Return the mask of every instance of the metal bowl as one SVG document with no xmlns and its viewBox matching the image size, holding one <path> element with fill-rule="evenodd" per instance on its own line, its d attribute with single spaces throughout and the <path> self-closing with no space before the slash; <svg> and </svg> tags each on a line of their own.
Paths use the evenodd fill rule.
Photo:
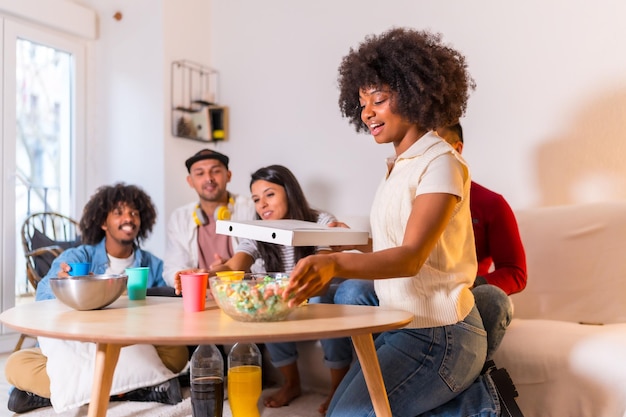
<svg viewBox="0 0 626 417">
<path fill-rule="evenodd" d="M 232 318 L 238 321 L 253 322 L 279 321 L 286 319 L 295 307 L 290 307 L 282 297 L 283 292 L 289 281 L 289 276 L 285 273 L 248 273 L 243 275 L 243 279 L 231 279 L 227 276 L 213 276 L 209 278 L 211 293 L 222 311 Z"/>
<path fill-rule="evenodd" d="M 122 293 L 126 290 L 127 284 L 127 275 L 123 274 L 109 274 L 105 275 L 94 275 L 72 276 L 65 278 L 50 278 L 51 289 L 56 297 L 65 304 L 77 310 L 94 310 L 103 308 L 109 305 L 119 298 Z"/>
</svg>

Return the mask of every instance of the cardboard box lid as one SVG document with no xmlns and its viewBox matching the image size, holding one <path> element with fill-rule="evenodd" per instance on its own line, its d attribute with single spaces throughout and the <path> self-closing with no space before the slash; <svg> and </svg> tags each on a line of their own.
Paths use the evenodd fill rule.
<svg viewBox="0 0 626 417">
<path fill-rule="evenodd" d="M 329 227 L 306 221 L 286 219 L 282 220 L 260 220 L 242 221 L 220 220 L 216 221 L 216 232 L 225 235 L 290 246 L 301 246 L 362 245 L 368 243 L 369 236 L 368 232 L 339 227 Z"/>
</svg>

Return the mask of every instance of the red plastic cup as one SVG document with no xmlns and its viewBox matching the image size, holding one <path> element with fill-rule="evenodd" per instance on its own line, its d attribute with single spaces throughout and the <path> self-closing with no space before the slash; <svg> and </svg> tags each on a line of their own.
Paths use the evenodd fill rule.
<svg viewBox="0 0 626 417">
<path fill-rule="evenodd" d="M 206 297 L 208 281 L 208 273 L 192 273 L 188 274 L 180 274 L 182 290 L 183 306 L 185 312 L 196 312 L 203 311 L 205 308 Z"/>
</svg>

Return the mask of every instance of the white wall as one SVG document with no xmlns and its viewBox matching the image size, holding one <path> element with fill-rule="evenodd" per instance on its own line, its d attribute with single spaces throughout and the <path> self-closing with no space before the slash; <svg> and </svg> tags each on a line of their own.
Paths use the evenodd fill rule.
<svg viewBox="0 0 626 417">
<path fill-rule="evenodd" d="M 504 2 L 497 0 L 397 0 L 383 4 L 368 0 L 297 2 L 286 0 L 259 2 L 239 0 L 214 0 L 212 26 L 212 64 L 223 73 L 222 94 L 225 104 L 231 105 L 232 139 L 227 149 L 236 161 L 235 170 L 246 173 L 263 164 L 277 162 L 292 167 L 314 201 L 341 215 L 367 213 L 374 186 L 384 170 L 382 159 L 392 149 L 374 145 L 368 135 L 355 135 L 340 116 L 337 104 L 336 71 L 341 58 L 367 34 L 378 33 L 395 25 L 429 29 L 443 33 L 444 39 L 465 54 L 478 87 L 469 102 L 467 117 L 463 120 L 466 140 L 465 155 L 472 167 L 475 180 L 504 194 L 514 207 L 561 204 L 626 196 L 624 156 L 626 55 L 618 50 L 626 32 L 623 22 L 626 4 L 616 1 L 533 0 L 522 2 Z"/>
<path fill-rule="evenodd" d="M 184 159 L 207 144 L 171 137 L 169 115 L 169 64 L 174 59 L 190 59 L 220 70 L 220 99 L 230 110 L 230 139 L 223 144 L 209 145 L 231 156 L 234 192 L 247 192 L 249 173 L 262 166 L 276 162 L 290 167 L 299 178 L 312 203 L 350 221 L 367 215 L 374 189 L 384 170 L 383 160 L 393 149 L 377 144 L 367 135 L 357 135 L 340 116 L 337 104 L 336 70 L 342 57 L 366 35 L 400 25 L 441 31 L 445 40 L 465 54 L 477 87 L 470 100 L 464 124 L 466 144 L 464 153 L 478 182 L 503 194 L 515 208 L 607 199 L 623 199 L 626 195 L 626 165 L 622 161 L 625 155 L 626 57 L 619 46 L 626 37 L 626 26 L 622 24 L 626 6 L 621 0 L 531 0 L 517 3 L 494 0 L 396 0 L 384 3 L 371 0 L 266 1 L 240 0 L 89 0 L 100 11 L 101 33 L 96 45 L 96 128 L 99 169 L 92 183 L 121 179 L 143 185 L 157 201 L 161 220 L 150 244 L 158 255 L 164 246 L 165 220 L 173 208 L 195 197 L 185 182 Z M 117 7 L 124 13 L 124 20 L 116 23 L 111 17 Z"/>
<path fill-rule="evenodd" d="M 87 180 L 87 197 L 99 186 L 120 181 L 141 186 L 149 194 L 156 204 L 161 221 L 164 217 L 163 203 L 165 199 L 164 178 L 164 97 L 169 94 L 163 85 L 164 74 L 163 15 L 159 3 L 148 0 L 125 1 L 121 0 L 85 0 L 80 2 L 97 11 L 99 18 L 98 39 L 93 43 L 89 60 L 90 71 L 89 92 L 89 143 L 87 150 L 90 176 Z M 163 225 L 157 225 L 148 246 L 155 248 L 155 252 L 162 252 L 160 244 L 165 238 Z M 122 11 L 123 18 L 119 21 L 112 18 L 116 11 Z"/>
<path fill-rule="evenodd" d="M 170 130 L 170 70 L 172 61 L 183 59 L 204 63 L 208 62 L 209 39 L 208 20 L 210 2 L 203 0 L 160 1 L 152 0 L 85 0 L 80 2 L 96 10 L 99 15 L 99 36 L 92 49 L 93 87 L 91 118 L 93 128 L 89 153 L 92 165 L 92 175 L 89 180 L 89 195 L 100 185 L 121 181 L 142 186 L 153 199 L 158 211 L 157 224 L 145 247 L 161 257 L 165 249 L 165 227 L 168 216 L 174 208 L 193 199 L 195 195 L 185 182 L 184 159 L 206 145 L 199 142 L 171 138 Z M 120 21 L 112 18 L 118 10 L 122 15 Z"/>
<path fill-rule="evenodd" d="M 211 2 L 206 0 L 184 0 L 180 1 L 164 0 L 164 41 L 165 69 L 166 77 L 163 81 L 163 87 L 166 92 L 164 111 L 165 151 L 165 206 L 163 212 L 167 214 L 160 219 L 165 222 L 172 210 L 183 204 L 198 199 L 195 191 L 188 186 L 186 182 L 187 171 L 184 164 L 185 160 L 199 150 L 208 147 L 208 144 L 187 139 L 175 138 L 171 136 L 172 127 L 171 125 L 172 115 L 170 110 L 172 105 L 170 94 L 171 74 L 171 62 L 183 60 L 191 61 L 206 66 L 210 64 L 211 33 L 209 23 L 211 11 Z"/>
</svg>

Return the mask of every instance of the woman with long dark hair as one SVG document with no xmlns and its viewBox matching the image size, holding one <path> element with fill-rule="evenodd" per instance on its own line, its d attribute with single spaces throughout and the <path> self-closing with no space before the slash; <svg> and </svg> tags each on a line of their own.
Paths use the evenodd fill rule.
<svg viewBox="0 0 626 417">
<path fill-rule="evenodd" d="M 313 222 L 321 225 L 342 226 L 331 214 L 313 209 L 308 202 L 298 181 L 289 169 L 281 165 L 271 165 L 257 170 L 251 175 L 250 188 L 258 219 L 265 220 L 291 219 Z M 299 260 L 310 255 L 332 252 L 330 247 L 316 246 L 293 247 L 247 239 L 241 239 L 233 257 L 223 263 L 219 261 L 211 267 L 211 272 L 222 270 L 231 270 L 259 272 L 290 272 Z M 301 388 L 297 360 L 298 356 L 296 344 L 292 342 L 283 343 L 266 343 L 273 365 L 278 368 L 284 379 L 284 385 L 276 392 L 264 399 L 266 407 L 282 407 L 301 394 Z M 351 361 L 351 352 L 336 354 L 326 349 L 326 341 L 322 341 L 325 354 L 325 363 L 331 369 L 332 391 L 325 403 L 319 409 L 325 411 L 336 387 L 347 371 Z M 326 295 L 327 286 L 312 297 L 309 302 L 332 303 L 332 295 Z"/>
</svg>

